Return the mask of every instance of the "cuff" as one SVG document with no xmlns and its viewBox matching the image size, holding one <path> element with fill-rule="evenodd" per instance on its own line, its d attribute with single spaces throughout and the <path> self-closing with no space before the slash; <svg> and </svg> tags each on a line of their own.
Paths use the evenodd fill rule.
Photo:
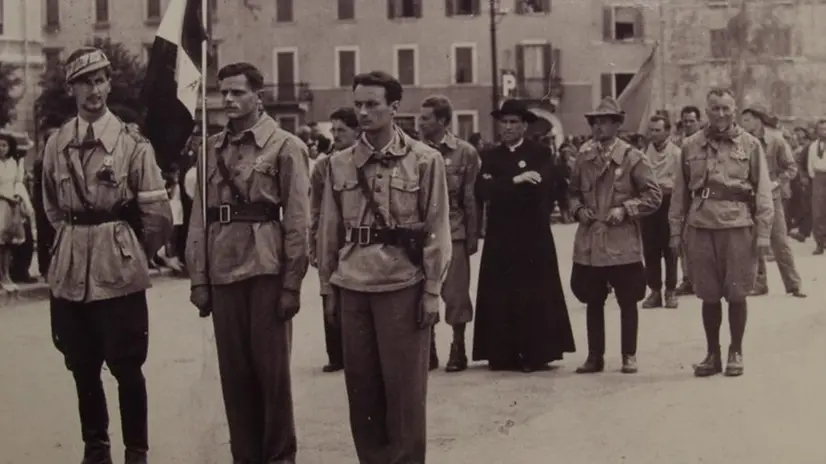
<svg viewBox="0 0 826 464">
<path fill-rule="evenodd" d="M 302 279 L 288 273 L 284 278 L 282 284 L 282 288 L 294 291 L 299 293 L 301 289 Z"/>
<path fill-rule="evenodd" d="M 209 281 L 204 273 L 190 273 L 191 287 L 195 287 L 199 286 L 208 285 Z"/>
<path fill-rule="evenodd" d="M 626 211 L 627 216 L 632 219 L 639 217 L 639 208 L 640 201 L 637 199 L 630 199 L 623 202 L 623 206 Z"/>
<path fill-rule="evenodd" d="M 441 282 L 432 280 L 426 280 L 424 286 L 424 291 L 429 294 L 437 296 L 441 295 L 441 290 L 442 286 Z"/>
<path fill-rule="evenodd" d="M 332 285 L 328 282 L 321 282 L 320 285 L 320 295 L 325 296 L 330 295 L 333 293 L 333 289 Z"/>
</svg>

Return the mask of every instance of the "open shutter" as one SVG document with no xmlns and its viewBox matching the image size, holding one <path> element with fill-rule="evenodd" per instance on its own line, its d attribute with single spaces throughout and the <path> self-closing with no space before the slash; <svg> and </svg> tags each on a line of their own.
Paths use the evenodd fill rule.
<svg viewBox="0 0 826 464">
<path fill-rule="evenodd" d="M 422 16 L 422 5 L 423 1 L 421 0 L 414 0 L 415 4 L 414 3 L 415 13 L 415 17 L 417 18 L 421 18 Z"/>
<path fill-rule="evenodd" d="M 452 17 L 454 14 L 454 0 L 446 0 L 445 3 L 445 13 L 447 17 Z"/>
<path fill-rule="evenodd" d="M 635 12 L 635 30 L 636 38 L 641 39 L 645 38 L 645 30 L 644 7 L 636 7 Z"/>
<path fill-rule="evenodd" d="M 549 92 L 553 70 L 553 49 L 551 44 L 547 43 L 542 46 L 543 66 L 543 83 L 542 87 L 543 91 L 543 94 L 547 94 Z"/>
<path fill-rule="evenodd" d="M 472 0 L 472 7 L 473 15 L 481 15 L 481 0 Z"/>
<path fill-rule="evenodd" d="M 394 0 L 387 0 L 388 4 L 388 18 L 390 19 L 394 19 L 396 18 L 396 14 L 395 5 L 396 1 Z"/>
<path fill-rule="evenodd" d="M 613 41 L 613 7 L 603 7 L 603 41 Z"/>
<path fill-rule="evenodd" d="M 523 88 L 525 79 L 524 60 L 524 45 L 518 44 L 517 43 L 515 51 L 516 76 L 517 84 L 517 97 L 523 93 Z"/>
<path fill-rule="evenodd" d="M 554 48 L 552 53 L 553 59 L 553 63 L 552 70 L 553 68 L 552 77 L 561 77 L 561 50 L 557 48 Z"/>
<path fill-rule="evenodd" d="M 613 97 L 613 75 L 609 73 L 604 73 L 600 75 L 601 98 L 609 97 Z"/>
</svg>

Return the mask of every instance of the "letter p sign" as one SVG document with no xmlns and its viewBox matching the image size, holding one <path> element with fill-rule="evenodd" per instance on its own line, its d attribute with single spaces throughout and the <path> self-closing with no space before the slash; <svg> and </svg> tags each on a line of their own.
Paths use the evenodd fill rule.
<svg viewBox="0 0 826 464">
<path fill-rule="evenodd" d="M 501 82 L 502 96 L 505 98 L 511 98 L 514 96 L 517 86 L 516 77 L 511 73 L 506 73 L 502 74 Z"/>
</svg>

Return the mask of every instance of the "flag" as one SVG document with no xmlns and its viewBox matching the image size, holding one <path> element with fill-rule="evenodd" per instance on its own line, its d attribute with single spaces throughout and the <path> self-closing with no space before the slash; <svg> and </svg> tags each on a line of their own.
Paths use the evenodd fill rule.
<svg viewBox="0 0 826 464">
<path fill-rule="evenodd" d="M 201 0 L 170 0 L 157 31 L 149 56 L 146 75 L 141 93 L 141 98 L 145 111 L 142 131 L 154 148 L 159 166 L 165 171 L 179 158 L 194 128 L 197 104 L 200 96 L 199 89 L 203 79 L 201 52 L 208 38 L 201 19 Z"/>
<path fill-rule="evenodd" d="M 650 54 L 618 98 L 618 103 L 626 114 L 622 130 L 642 134 L 646 133 L 651 110 L 654 76 L 656 63 L 655 57 L 658 46 L 654 46 Z"/>
</svg>

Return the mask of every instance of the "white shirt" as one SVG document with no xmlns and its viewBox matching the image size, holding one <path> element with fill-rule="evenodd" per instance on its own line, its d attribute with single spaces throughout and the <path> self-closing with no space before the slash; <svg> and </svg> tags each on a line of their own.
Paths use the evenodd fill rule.
<svg viewBox="0 0 826 464">
<path fill-rule="evenodd" d="M 105 113 L 96 121 L 92 125 L 93 131 L 96 139 L 100 137 L 104 132 L 107 126 L 113 117 L 112 113 L 107 109 Z M 77 121 L 78 132 L 77 133 L 78 140 L 82 140 L 85 136 L 89 123 L 89 122 L 78 116 Z"/>
</svg>

